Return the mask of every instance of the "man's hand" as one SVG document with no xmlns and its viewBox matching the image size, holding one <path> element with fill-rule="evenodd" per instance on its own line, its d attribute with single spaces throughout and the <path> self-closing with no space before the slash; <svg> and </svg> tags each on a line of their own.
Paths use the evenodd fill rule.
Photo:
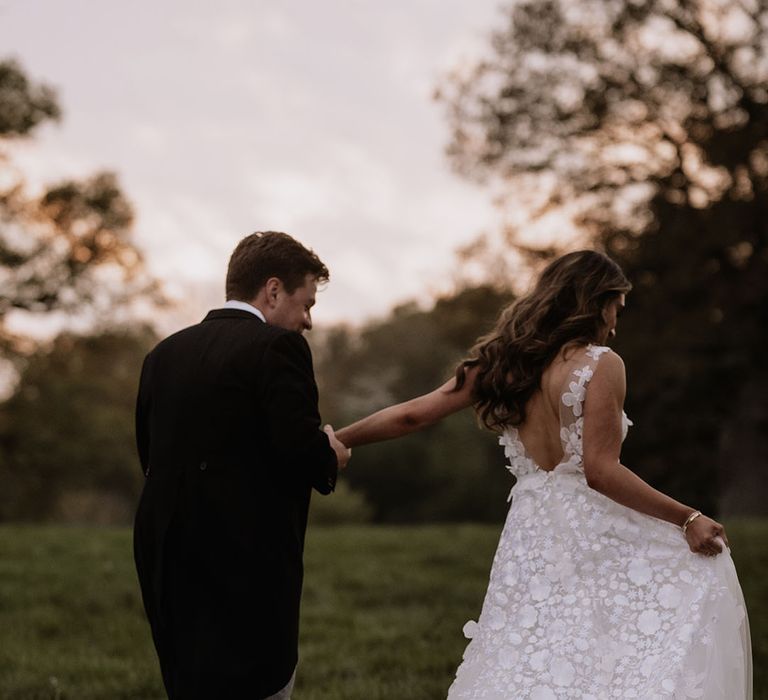
<svg viewBox="0 0 768 700">
<path fill-rule="evenodd" d="M 351 456 L 351 449 L 348 448 L 336 438 L 334 431 L 331 425 L 324 425 L 324 430 L 329 438 L 330 444 L 336 453 L 337 456 L 338 468 L 343 470 L 346 466 Z"/>
</svg>

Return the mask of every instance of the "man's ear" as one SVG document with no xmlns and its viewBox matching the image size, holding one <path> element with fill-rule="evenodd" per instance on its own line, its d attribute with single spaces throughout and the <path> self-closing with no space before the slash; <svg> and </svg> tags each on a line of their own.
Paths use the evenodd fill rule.
<svg viewBox="0 0 768 700">
<path fill-rule="evenodd" d="M 269 306 L 273 307 L 277 305 L 278 297 L 283 290 L 284 286 L 281 280 L 276 277 L 270 277 L 265 284 L 266 299 Z"/>
</svg>

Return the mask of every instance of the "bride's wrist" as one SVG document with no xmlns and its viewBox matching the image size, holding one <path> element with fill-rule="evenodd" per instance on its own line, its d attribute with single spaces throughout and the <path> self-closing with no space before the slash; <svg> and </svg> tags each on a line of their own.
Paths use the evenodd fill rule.
<svg viewBox="0 0 768 700">
<path fill-rule="evenodd" d="M 686 534 L 688 527 L 699 517 L 703 515 L 701 511 L 697 510 L 692 510 L 689 514 L 684 522 L 680 525 L 683 534 Z"/>
</svg>

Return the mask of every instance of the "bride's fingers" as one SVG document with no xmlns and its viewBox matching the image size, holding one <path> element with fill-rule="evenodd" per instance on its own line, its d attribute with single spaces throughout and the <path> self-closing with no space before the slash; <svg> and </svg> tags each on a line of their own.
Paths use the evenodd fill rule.
<svg viewBox="0 0 768 700">
<path fill-rule="evenodd" d="M 712 540 L 707 539 L 700 542 L 697 548 L 697 553 L 701 554 L 705 556 L 714 556 L 720 552 L 715 547 Z"/>
<path fill-rule="evenodd" d="M 715 556 L 722 552 L 722 546 L 718 543 L 716 539 L 711 539 L 707 542 L 706 547 L 707 553 L 711 556 Z"/>
</svg>

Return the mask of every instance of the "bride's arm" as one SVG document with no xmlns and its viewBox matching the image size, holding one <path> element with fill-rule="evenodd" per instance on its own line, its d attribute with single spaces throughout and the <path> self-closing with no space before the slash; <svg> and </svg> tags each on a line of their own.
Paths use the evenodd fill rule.
<svg viewBox="0 0 768 700">
<path fill-rule="evenodd" d="M 461 389 L 455 390 L 456 382 L 455 377 L 433 391 L 405 402 L 388 407 L 339 430 L 335 434 L 338 440 L 348 447 L 353 447 L 395 438 L 420 430 L 439 421 L 447 416 L 471 405 L 473 400 L 471 396 L 476 370 L 472 369 L 466 371 L 466 379 Z"/>
<path fill-rule="evenodd" d="M 619 462 L 622 439 L 622 412 L 626 389 L 624 364 L 619 356 L 611 352 L 602 357 L 589 384 L 584 405 L 583 450 L 585 475 L 589 486 L 617 502 L 640 512 L 681 526 L 695 510 L 675 500 L 652 487 Z M 722 550 L 715 537 L 726 537 L 722 525 L 704 516 L 700 516 L 693 520 L 686 532 L 686 538 L 692 551 L 707 554 L 717 554 Z"/>
</svg>

